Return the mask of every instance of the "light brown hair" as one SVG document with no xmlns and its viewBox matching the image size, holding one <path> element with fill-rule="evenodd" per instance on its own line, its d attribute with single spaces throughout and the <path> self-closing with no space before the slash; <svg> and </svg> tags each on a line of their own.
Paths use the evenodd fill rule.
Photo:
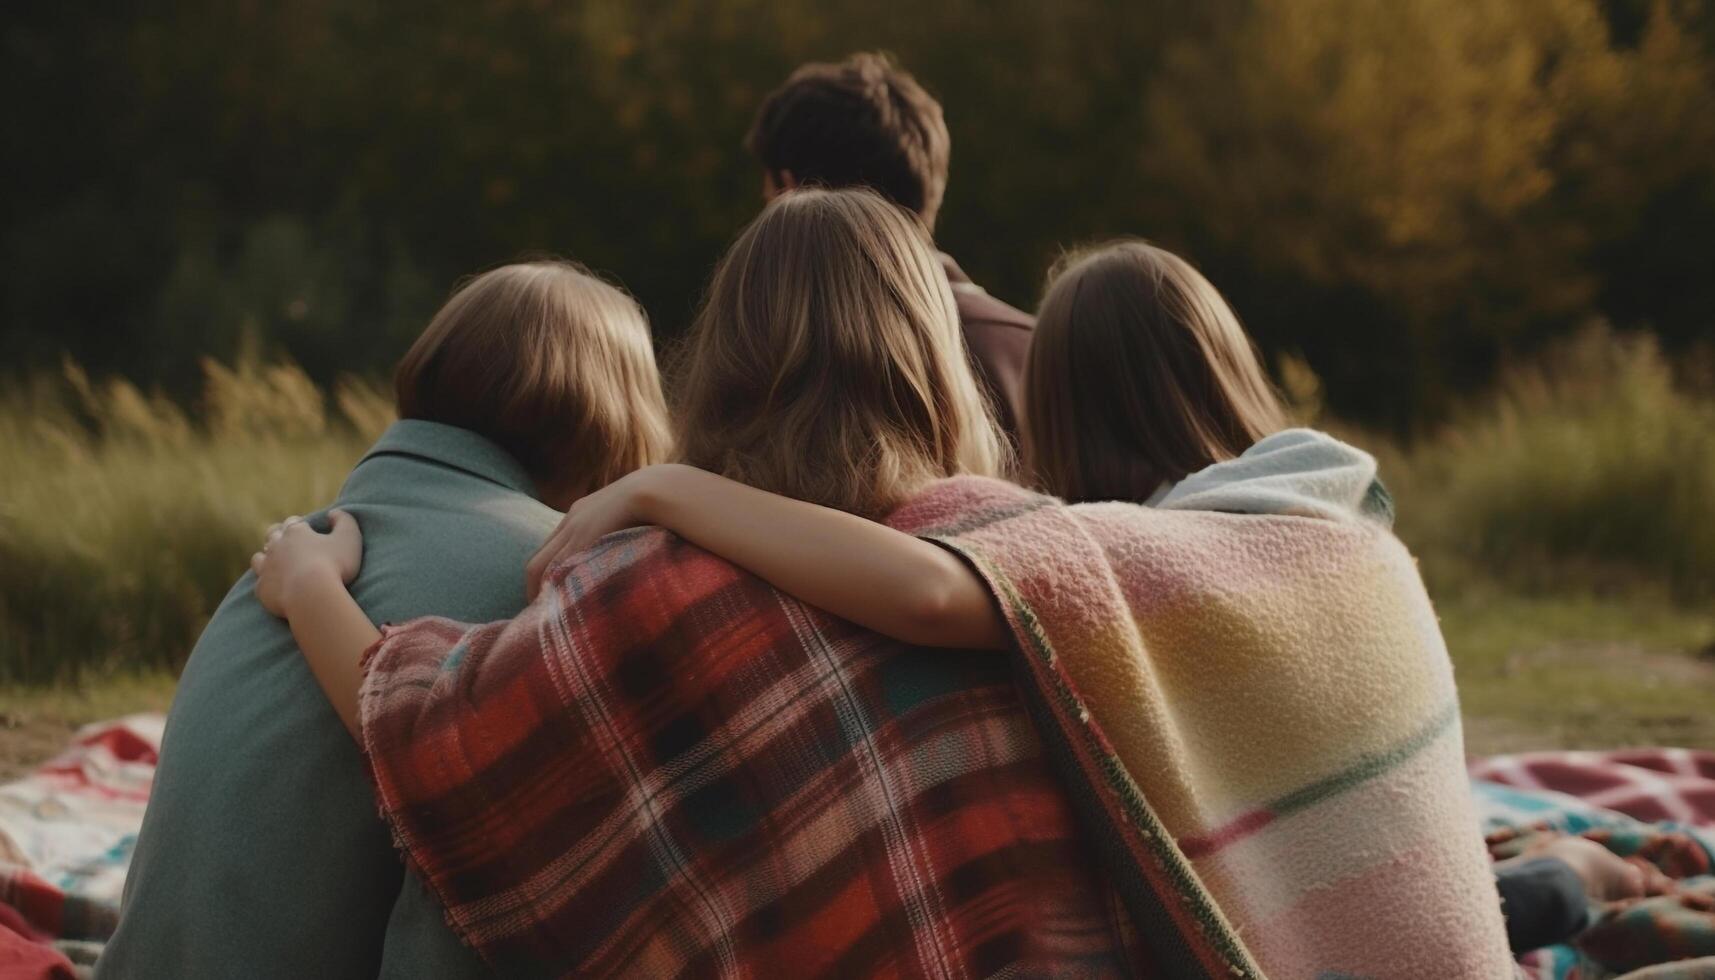
<svg viewBox="0 0 1715 980">
<path fill-rule="evenodd" d="M 809 63 L 800 67 L 761 104 L 744 144 L 772 176 L 789 172 L 798 183 L 836 187 L 867 186 L 922 218 L 926 227 L 933 227 L 947 184 L 951 144 L 941 105 L 906 71 L 884 53 L 857 53 L 838 63 Z"/>
<path fill-rule="evenodd" d="M 1070 501 L 1117 500 L 1144 502 L 1164 483 L 1178 480 L 1212 463 L 1237 456 L 1261 438 L 1286 426 L 1285 414 L 1252 343 L 1224 298 L 1196 269 L 1176 255 L 1140 240 L 1121 240 L 1070 254 L 1054 266 L 1039 314 L 1026 373 L 1025 455 L 1028 467 L 1043 488 Z"/>
<path fill-rule="evenodd" d="M 933 479 L 965 473 L 996 475 L 1004 471 L 1007 453 L 967 359 L 952 293 L 924 231 L 912 217 L 868 190 L 798 190 L 779 196 L 741 233 L 719 264 L 678 361 L 676 414 L 685 461 L 760 488 L 869 517 L 880 517 Z"/>
<path fill-rule="evenodd" d="M 458 288 L 399 363 L 394 380 L 399 417 L 427 420 L 465 428 L 492 440 L 516 458 L 530 474 L 545 501 L 561 506 L 635 469 L 665 459 L 671 449 L 670 428 L 645 314 L 630 296 L 574 264 L 561 261 L 536 261 L 507 265 L 473 277 Z"/>
</svg>

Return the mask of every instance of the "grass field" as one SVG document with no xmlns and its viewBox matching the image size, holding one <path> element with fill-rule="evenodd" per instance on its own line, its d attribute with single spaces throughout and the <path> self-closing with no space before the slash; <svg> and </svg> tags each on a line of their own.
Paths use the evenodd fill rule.
<svg viewBox="0 0 1715 980">
<path fill-rule="evenodd" d="M 1519 596 L 1491 590 L 1478 590 L 1438 602 L 1444 631 L 1458 671 L 1469 749 L 1477 755 L 1541 748 L 1607 748 L 1632 745 L 1671 745 L 1715 749 L 1715 613 L 1632 597 Z"/>
<path fill-rule="evenodd" d="M 1406 445 L 1317 420 L 1377 454 L 1399 509 L 1399 533 L 1419 556 L 1458 670 L 1472 752 L 1663 743 L 1715 749 L 1715 420 L 1706 377 L 1670 367 L 1648 341 L 1591 333 L 1537 363 L 1516 369 L 1445 428 Z M 207 391 L 193 416 L 121 382 L 94 385 L 75 369 L 10 387 L 0 403 L 0 778 L 53 752 L 79 723 L 167 705 L 175 672 L 214 604 L 238 575 L 268 522 L 326 501 L 389 413 L 375 388 L 350 381 L 326 397 L 292 367 L 209 367 Z M 1316 417 L 1316 379 L 1298 368 L 1286 372 L 1287 386 L 1305 416 Z"/>
</svg>

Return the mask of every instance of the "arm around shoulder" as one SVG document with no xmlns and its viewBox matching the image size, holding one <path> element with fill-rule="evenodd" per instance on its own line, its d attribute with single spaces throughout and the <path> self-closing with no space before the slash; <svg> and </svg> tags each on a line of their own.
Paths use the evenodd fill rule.
<svg viewBox="0 0 1715 980">
<path fill-rule="evenodd" d="M 641 524 L 656 524 L 741 567 L 800 600 L 882 634 L 914 645 L 978 649 L 1004 649 L 1011 637 L 982 580 L 959 557 L 934 544 L 849 513 L 773 494 L 682 464 L 666 464 L 645 468 L 574 504 L 554 538 L 532 562 L 533 575 L 539 578 L 548 565 L 571 556 L 608 532 Z"/>
</svg>

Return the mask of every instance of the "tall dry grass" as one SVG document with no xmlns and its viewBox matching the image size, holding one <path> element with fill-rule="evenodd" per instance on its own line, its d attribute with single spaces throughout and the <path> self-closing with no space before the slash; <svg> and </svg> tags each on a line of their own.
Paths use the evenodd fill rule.
<svg viewBox="0 0 1715 980">
<path fill-rule="evenodd" d="M 348 381 L 327 397 L 292 366 L 205 364 L 205 395 L 193 415 L 121 381 L 94 383 L 72 364 L 60 376 L 32 378 L 0 395 L 0 682 L 67 680 L 110 669 L 175 667 L 185 656 L 208 615 L 240 572 L 268 522 L 328 501 L 363 448 L 392 417 L 388 400 L 372 386 Z M 1431 588 L 1442 595 L 1479 583 L 1546 592 L 1643 589 L 1702 603 L 1715 593 L 1715 397 L 1689 373 L 1675 371 L 1651 340 L 1596 331 L 1514 370 L 1443 430 L 1407 445 L 1327 426 L 1376 452 L 1399 508 L 1399 532 L 1421 557 Z M 1320 395 L 1318 379 L 1301 365 L 1288 364 L 1282 378 L 1296 402 L 1313 414 Z"/>
<path fill-rule="evenodd" d="M 39 376 L 9 387 L 0 398 L 0 682 L 67 680 L 115 667 L 177 667 L 212 610 L 236 578 L 267 523 L 331 499 L 362 450 L 391 416 L 389 400 L 370 385 L 348 380 L 328 400 L 296 367 L 205 363 L 204 394 L 193 417 L 162 396 L 146 394 L 125 381 L 93 382 L 72 363 L 58 376 Z"/>
</svg>

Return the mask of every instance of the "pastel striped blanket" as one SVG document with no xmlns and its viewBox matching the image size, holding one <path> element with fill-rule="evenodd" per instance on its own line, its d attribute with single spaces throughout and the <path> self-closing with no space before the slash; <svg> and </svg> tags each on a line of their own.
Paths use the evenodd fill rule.
<svg viewBox="0 0 1715 980">
<path fill-rule="evenodd" d="M 1358 515 L 1387 512 L 1371 463 L 1329 477 L 1349 498 L 1342 507 L 1289 492 L 1223 494 L 1216 480 L 1192 478 L 1172 493 L 1198 512 L 1115 503 L 1069 506 L 1001 482 L 966 477 L 941 484 L 894 518 L 966 557 L 986 580 L 1015 632 L 1029 680 L 1023 686 L 1045 739 L 1096 838 L 1157 962 L 1177 976 L 1492 978 L 1513 975 L 1499 905 L 1465 773 L 1458 707 L 1450 662 L 1413 560 L 1382 523 Z M 1277 513 L 1222 513 L 1254 506 L 1274 507 Z"/>
</svg>

